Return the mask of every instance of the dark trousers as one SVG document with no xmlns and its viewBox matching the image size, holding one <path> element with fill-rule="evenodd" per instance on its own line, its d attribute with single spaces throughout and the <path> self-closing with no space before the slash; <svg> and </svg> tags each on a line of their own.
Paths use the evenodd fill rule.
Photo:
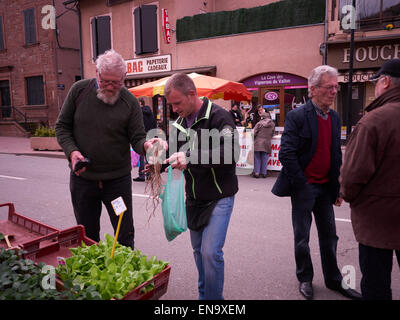
<svg viewBox="0 0 400 320">
<path fill-rule="evenodd" d="M 400 250 L 395 250 L 375 248 L 359 244 L 359 262 L 362 275 L 361 284 L 361 292 L 364 300 L 392 300 L 391 281 L 391 277 L 393 262 L 393 251 L 395 251 L 397 257 L 397 261 L 400 268 Z"/>
<path fill-rule="evenodd" d="M 116 179 L 99 181 L 89 180 L 79 177 L 71 173 L 70 182 L 70 188 L 73 207 L 77 223 L 83 225 L 87 236 L 97 242 L 100 240 L 100 219 L 102 208 L 102 203 L 105 205 L 111 221 L 115 234 L 119 218 L 115 213 L 110 202 L 121 196 L 128 210 L 123 215 L 118 238 L 118 242 L 123 245 L 134 248 L 134 230 L 132 210 L 132 182 L 130 174 Z"/>
<path fill-rule="evenodd" d="M 294 233 L 295 258 L 296 264 L 296 273 L 297 277 L 300 282 L 312 282 L 314 274 L 309 245 L 309 238 L 312 219 L 312 213 L 314 214 L 315 222 L 317 228 L 322 266 L 326 287 L 336 287 L 341 284 L 342 276 L 338 268 L 336 255 L 338 238 L 336 234 L 336 230 L 333 206 L 329 195 L 328 184 L 307 184 L 305 187 L 293 194 L 291 198 L 292 208 L 292 221 Z"/>
</svg>

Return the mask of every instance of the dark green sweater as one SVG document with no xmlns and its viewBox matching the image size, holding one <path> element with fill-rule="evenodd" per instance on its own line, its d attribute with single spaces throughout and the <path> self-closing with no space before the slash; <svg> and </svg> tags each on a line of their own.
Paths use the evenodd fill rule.
<svg viewBox="0 0 400 320">
<path fill-rule="evenodd" d="M 121 90 L 119 99 L 114 105 L 104 104 L 97 96 L 96 88 L 94 86 L 81 101 L 80 105 L 76 106 L 75 102 L 80 93 L 89 83 L 89 78 L 75 83 L 71 88 L 64 103 L 55 127 L 57 140 L 69 160 L 71 152 L 77 150 L 84 156 L 90 159 L 91 163 L 81 177 L 91 180 L 105 180 L 118 178 L 130 173 L 131 169 L 130 144 L 138 154 L 144 154 L 144 144 L 146 136 L 141 109 L 136 98 L 124 87 Z"/>
</svg>

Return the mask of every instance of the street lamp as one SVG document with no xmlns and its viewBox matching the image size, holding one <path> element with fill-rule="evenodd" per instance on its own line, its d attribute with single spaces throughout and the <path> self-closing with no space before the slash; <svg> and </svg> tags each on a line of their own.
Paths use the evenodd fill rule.
<svg viewBox="0 0 400 320">
<path fill-rule="evenodd" d="M 351 29 L 350 47 L 349 68 L 349 80 L 348 85 L 347 106 L 347 128 L 346 137 L 348 140 L 352 130 L 352 97 L 353 75 L 353 71 L 354 49 L 354 32 L 356 24 L 354 23 L 353 27 Z M 355 10 L 356 6 L 356 0 L 352 0 L 352 6 Z M 356 13 L 352 18 L 356 19 Z"/>
</svg>

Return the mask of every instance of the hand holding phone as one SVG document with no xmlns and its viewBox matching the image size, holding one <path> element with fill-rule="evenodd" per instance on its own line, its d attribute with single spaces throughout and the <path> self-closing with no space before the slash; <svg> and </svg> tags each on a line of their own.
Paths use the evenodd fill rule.
<svg viewBox="0 0 400 320">
<path fill-rule="evenodd" d="M 78 170 L 79 171 L 87 166 L 90 162 L 91 161 L 87 158 L 82 159 L 84 160 L 80 160 L 80 159 L 75 163 L 74 170 L 75 174 Z"/>
</svg>

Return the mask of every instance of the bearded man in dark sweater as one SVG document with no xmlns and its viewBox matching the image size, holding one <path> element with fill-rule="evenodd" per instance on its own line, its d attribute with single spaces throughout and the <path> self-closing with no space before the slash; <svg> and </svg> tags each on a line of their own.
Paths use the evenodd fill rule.
<svg viewBox="0 0 400 320">
<path fill-rule="evenodd" d="M 123 86 L 126 74 L 126 65 L 123 57 L 112 49 L 99 56 L 96 62 L 96 78 L 78 81 L 72 86 L 64 103 L 55 127 L 57 139 L 67 157 L 71 169 L 70 182 L 70 188 L 73 207 L 77 223 L 84 226 L 87 236 L 96 241 L 100 241 L 100 217 L 103 203 L 107 210 L 115 232 L 119 219 L 112 208 L 111 201 L 121 196 L 127 208 L 122 219 L 118 240 L 120 244 L 134 248 L 134 230 L 132 210 L 132 190 L 130 144 L 138 154 L 145 154 L 159 139 L 155 138 L 146 141 L 146 133 L 144 127 L 142 113 L 137 99 Z M 89 164 L 81 169 L 75 171 L 77 163 L 89 159 Z M 166 148 L 166 142 L 159 141 Z"/>
<path fill-rule="evenodd" d="M 361 295 L 351 288 L 342 285 L 342 275 L 338 268 L 336 255 L 338 238 L 336 232 L 333 204 L 340 206 L 342 201 L 339 195 L 339 177 L 342 160 L 340 141 L 341 129 L 340 120 L 337 112 L 329 108 L 334 102 L 338 89 L 337 70 L 329 66 L 324 65 L 316 68 L 311 72 L 308 83 L 310 100 L 304 105 L 291 111 L 286 115 L 284 129 L 281 140 L 281 148 L 279 154 L 279 159 L 283 166 L 272 191 L 276 196 L 290 196 L 292 205 L 292 221 L 294 233 L 294 238 L 296 269 L 296 275 L 299 281 L 299 291 L 307 299 L 313 299 L 313 267 L 310 254 L 309 237 L 313 212 L 318 233 L 322 266 L 325 284 L 328 288 L 339 292 L 348 298 L 361 299 Z"/>
</svg>

